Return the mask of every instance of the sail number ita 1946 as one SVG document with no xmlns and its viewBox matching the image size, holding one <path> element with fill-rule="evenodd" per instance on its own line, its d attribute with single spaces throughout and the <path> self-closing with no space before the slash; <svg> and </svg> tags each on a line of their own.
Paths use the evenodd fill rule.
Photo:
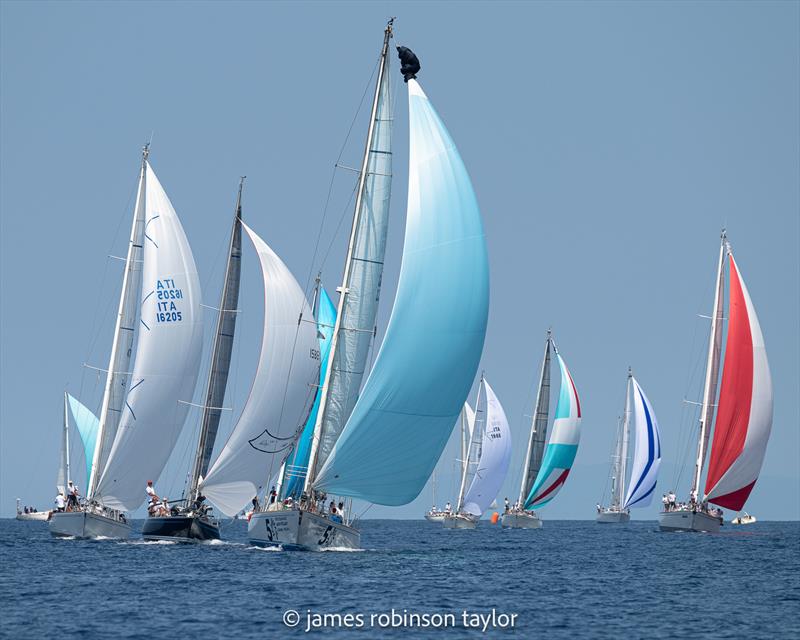
<svg viewBox="0 0 800 640">
<path fill-rule="evenodd" d="M 183 293 L 182 289 L 176 287 L 174 280 L 170 278 L 157 280 L 156 295 L 157 293 L 157 304 L 156 319 L 158 323 L 177 322 L 182 322 L 182 313 L 175 302 L 183 299 Z"/>
</svg>

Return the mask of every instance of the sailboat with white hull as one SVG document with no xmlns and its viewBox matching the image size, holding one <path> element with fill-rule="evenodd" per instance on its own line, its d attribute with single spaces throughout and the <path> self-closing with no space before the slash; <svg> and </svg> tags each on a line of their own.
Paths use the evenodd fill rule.
<svg viewBox="0 0 800 640">
<path fill-rule="evenodd" d="M 688 502 L 679 504 L 668 503 L 658 519 L 661 531 L 685 531 L 718 532 L 723 522 L 722 510 L 711 507 L 709 503 L 737 511 L 741 511 L 758 478 L 764 458 L 772 424 L 773 400 L 772 383 L 763 336 L 755 309 L 723 230 L 718 265 L 703 396 L 700 413 L 699 436 L 693 477 Z M 719 394 L 717 390 L 722 360 L 723 317 L 729 320 Z M 725 263 L 729 265 L 728 313 L 724 315 Z M 702 501 L 699 497 L 702 474 L 707 460 L 708 465 Z M 716 408 L 716 415 L 712 440 L 710 431 Z M 711 451 L 707 456 L 710 439 Z"/>
<path fill-rule="evenodd" d="M 655 490 L 661 459 L 661 443 L 660 434 L 654 411 L 642 389 L 633 376 L 629 367 L 626 388 L 625 408 L 619 427 L 613 460 L 611 475 L 611 503 L 606 507 L 599 505 L 596 521 L 601 524 L 630 522 L 630 508 L 642 508 L 650 505 Z M 630 480 L 626 486 L 630 424 L 633 423 L 635 436 L 635 449 Z"/>
<path fill-rule="evenodd" d="M 150 515 L 143 524 L 142 535 L 145 539 L 159 539 L 189 541 L 198 541 L 220 539 L 219 521 L 212 516 L 198 485 L 207 472 L 220 422 L 226 390 L 235 334 L 240 284 L 242 248 L 242 191 L 244 178 L 241 178 L 239 186 L 219 307 L 217 311 L 216 329 L 206 387 L 205 399 L 202 409 L 198 441 L 186 496 L 181 500 L 173 503 L 170 516 Z"/>
<path fill-rule="evenodd" d="M 445 127 L 415 79 L 420 67 L 417 57 L 405 47 L 397 47 L 409 92 L 410 142 L 408 211 L 402 262 L 395 300 L 383 343 L 362 389 L 361 384 L 375 327 L 385 249 L 391 182 L 391 102 L 389 93 L 388 54 L 393 25 L 391 20 L 384 32 L 364 154 L 359 175 L 354 215 L 338 302 L 307 460 L 294 457 L 291 465 L 305 474 L 300 498 L 277 501 L 251 516 L 247 537 L 254 544 L 311 550 L 360 547 L 360 535 L 350 501 L 355 498 L 392 507 L 411 502 L 423 489 L 447 441 L 470 388 L 483 346 L 488 312 L 488 261 L 479 210 L 465 167 Z"/>
<path fill-rule="evenodd" d="M 563 486 L 574 462 L 580 438 L 581 406 L 573 380 L 548 331 L 545 347 L 526 457 L 523 467 L 519 498 L 514 506 L 504 514 L 501 521 L 504 528 L 538 529 L 543 523 L 534 509 L 551 501 Z M 561 372 L 561 386 L 549 442 L 547 438 L 549 412 L 551 350 L 555 355 Z"/>
<path fill-rule="evenodd" d="M 123 513 L 137 508 L 144 500 L 143 488 L 147 478 L 158 478 L 180 434 L 198 374 L 202 335 L 199 279 L 190 247 L 176 213 L 148 162 L 149 149 L 146 145 L 143 154 L 138 189 L 117 317 L 91 465 L 88 489 L 80 508 L 53 514 L 50 523 L 51 535 L 63 537 L 94 537 L 127 538 L 131 527 Z"/>
<path fill-rule="evenodd" d="M 455 512 L 444 517 L 442 526 L 449 529 L 474 529 L 483 514 L 494 501 L 507 473 L 511 454 L 511 436 L 507 418 L 499 401 L 483 375 L 479 385 L 475 412 L 465 403 L 464 410 L 465 420 L 470 426 L 470 438 L 466 453 L 458 499 Z"/>
</svg>

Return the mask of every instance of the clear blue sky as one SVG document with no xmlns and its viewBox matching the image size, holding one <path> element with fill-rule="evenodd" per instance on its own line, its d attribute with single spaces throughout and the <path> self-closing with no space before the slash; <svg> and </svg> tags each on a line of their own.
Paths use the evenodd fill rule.
<svg viewBox="0 0 800 640">
<path fill-rule="evenodd" d="M 103 382 L 81 363 L 106 366 L 120 279 L 120 263 L 106 256 L 125 252 L 140 147 L 154 132 L 151 162 L 181 216 L 201 274 L 206 304 L 215 304 L 238 175 L 248 175 L 244 199 L 247 222 L 279 253 L 302 282 L 307 277 L 334 164 L 375 64 L 386 17 L 396 15 L 396 43 L 411 46 L 422 60 L 421 82 L 451 131 L 472 176 L 483 214 L 491 262 L 491 312 L 482 366 L 510 416 L 517 447 L 503 494 L 515 495 L 544 332 L 551 325 L 581 395 L 584 413 L 582 442 L 573 473 L 558 499 L 541 511 L 544 518 L 590 518 L 604 486 L 629 363 L 652 401 L 663 430 L 665 459 L 659 491 L 669 489 L 685 461 L 690 427 L 682 399 L 698 399 L 707 322 L 696 316 L 710 311 L 719 229 L 725 225 L 760 317 L 774 380 L 774 426 L 763 473 L 747 509 L 768 520 L 800 518 L 798 379 L 800 166 L 798 3 L 383 3 L 59 3 L 5 1 L 0 5 L 2 61 L 1 251 L 0 514 L 11 515 L 16 495 L 43 509 L 53 498 L 64 387 L 96 408 Z M 384 330 L 393 298 L 402 244 L 406 195 L 407 121 L 405 86 L 397 84 L 394 199 L 379 327 Z M 262 308 L 252 253 L 245 264 L 240 334 L 229 403 L 237 413 L 249 388 Z M 322 236 L 324 278 L 332 291 L 340 277 L 348 218 L 335 233 L 354 181 L 351 173 L 339 172 Z M 180 493 L 197 418 L 194 413 L 160 486 L 162 494 Z M 368 516 L 417 517 L 431 502 L 428 488 L 415 503 L 399 509 L 372 508 Z M 341 163 L 356 166 L 366 127 L 362 110 Z M 442 459 L 441 502 L 453 467 L 448 451 Z M 687 492 L 688 467 L 675 489 Z"/>
</svg>

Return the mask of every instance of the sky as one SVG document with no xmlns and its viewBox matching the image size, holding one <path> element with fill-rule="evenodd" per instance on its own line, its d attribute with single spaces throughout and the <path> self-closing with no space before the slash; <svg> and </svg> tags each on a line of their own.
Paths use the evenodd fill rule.
<svg viewBox="0 0 800 640">
<path fill-rule="evenodd" d="M 470 173 L 484 220 L 490 263 L 491 304 L 481 366 L 509 416 L 515 452 L 500 498 L 517 495 L 545 332 L 550 326 L 582 399 L 582 440 L 573 471 L 557 499 L 539 511 L 543 519 L 591 519 L 607 485 L 616 425 L 623 403 L 628 365 L 647 392 L 661 426 L 665 458 L 657 492 L 688 493 L 694 444 L 694 401 L 699 400 L 712 298 L 721 227 L 725 227 L 762 324 L 774 385 L 774 422 L 764 467 L 746 508 L 762 520 L 800 519 L 800 39 L 798 2 L 665 3 L 249 2 L 160 3 L 4 2 L 0 7 L 0 516 L 13 515 L 15 497 L 47 509 L 53 500 L 65 388 L 96 410 L 104 381 L 89 366 L 106 367 L 122 273 L 117 257 L 125 253 L 142 144 L 152 139 L 151 162 L 182 220 L 198 266 L 206 305 L 217 303 L 238 178 L 245 174 L 244 217 L 304 284 L 320 268 L 331 292 L 341 277 L 355 175 L 334 165 L 358 166 L 367 125 L 362 98 L 371 81 L 387 17 L 395 16 L 395 43 L 412 47 L 423 65 L 418 78 L 451 133 Z M 378 330 L 379 341 L 391 311 L 403 245 L 408 149 L 406 90 L 393 58 L 395 105 L 393 200 Z M 221 433 L 224 439 L 246 397 L 255 365 L 262 305 L 254 254 L 245 255 L 237 344 Z M 162 496 L 181 493 L 200 417 L 194 411 L 158 485 Z M 400 508 L 358 506 L 366 517 L 418 518 L 432 502 L 430 482 L 415 502 Z M 455 498 L 455 437 L 438 462 L 438 502 Z M 633 516 L 655 519 L 657 504 Z M 206 317 L 206 352 L 214 318 Z"/>
</svg>

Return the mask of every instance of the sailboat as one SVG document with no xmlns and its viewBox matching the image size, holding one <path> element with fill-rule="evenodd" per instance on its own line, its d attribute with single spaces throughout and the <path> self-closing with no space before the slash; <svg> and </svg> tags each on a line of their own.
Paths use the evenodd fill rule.
<svg viewBox="0 0 800 640">
<path fill-rule="evenodd" d="M 127 538 L 131 528 L 123 512 L 135 510 L 144 500 L 145 481 L 160 475 L 179 436 L 196 383 L 201 352 L 202 318 L 200 311 L 200 285 L 192 252 L 176 213 L 148 161 L 149 146 L 144 147 L 132 226 L 111 350 L 86 496 L 79 510 L 54 513 L 49 524 L 52 536 Z M 130 367 L 136 353 L 132 373 Z"/>
<path fill-rule="evenodd" d="M 511 437 L 507 417 L 497 397 L 483 375 L 479 384 L 475 413 L 465 404 L 466 421 L 471 424 L 469 445 L 467 449 L 457 504 L 455 512 L 444 517 L 443 527 L 453 529 L 474 529 L 482 514 L 492 505 L 508 471 L 511 452 Z"/>
<path fill-rule="evenodd" d="M 206 386 L 205 400 L 202 409 L 198 440 L 189 480 L 187 494 L 179 501 L 173 501 L 170 515 L 158 515 L 158 511 L 150 514 L 143 524 L 142 535 L 145 539 L 157 539 L 192 541 L 220 539 L 219 524 L 201 498 L 199 484 L 208 469 L 223 409 L 235 333 L 240 282 L 242 248 L 241 229 L 243 176 L 240 181 L 229 244 L 220 303 L 217 313 L 216 328 Z"/>
<path fill-rule="evenodd" d="M 523 466 L 519 498 L 513 507 L 502 515 L 503 528 L 523 528 L 528 529 L 541 528 L 542 522 L 534 509 L 551 501 L 563 486 L 574 462 L 580 438 L 581 408 L 575 385 L 564 361 L 558 351 L 548 329 L 527 450 Z M 549 410 L 551 351 L 555 354 L 561 374 L 561 385 L 549 442 L 547 436 Z"/>
<path fill-rule="evenodd" d="M 465 468 L 468 463 L 468 450 L 472 435 L 472 430 L 475 418 L 475 414 L 468 402 L 465 402 L 459 417 L 459 430 L 460 456 L 455 459 L 460 467 L 459 479 L 463 477 L 467 472 Z M 435 469 L 432 475 L 433 497 L 434 506 L 425 515 L 425 519 L 431 522 L 436 522 L 440 523 L 444 521 L 445 517 L 454 513 L 450 502 L 446 503 L 444 509 L 440 510 L 436 507 L 437 502 L 436 497 L 436 483 L 437 477 Z"/>
<path fill-rule="evenodd" d="M 642 389 L 633 376 L 629 367 L 626 388 L 625 408 L 618 432 L 611 474 L 611 501 L 608 507 L 598 506 L 597 523 L 623 523 L 630 521 L 630 509 L 647 507 L 651 502 L 655 490 L 661 459 L 661 442 L 659 429 L 654 411 Z M 625 483 L 627 471 L 629 436 L 631 419 L 633 420 L 635 439 L 635 447 L 632 470 L 626 493 Z"/>
<path fill-rule="evenodd" d="M 772 424 L 773 400 L 772 382 L 761 328 L 750 296 L 723 229 L 721 240 L 703 395 L 700 412 L 699 434 L 694 472 L 688 502 L 675 505 L 667 504 L 667 509 L 660 514 L 659 525 L 662 531 L 687 531 L 718 532 L 722 524 L 722 510 L 711 507 L 709 503 L 736 511 L 741 511 L 758 478 L 765 454 Z M 719 395 L 717 391 L 722 355 L 722 325 L 724 316 L 729 320 Z M 729 266 L 729 287 L 727 316 L 723 312 L 726 262 Z M 699 496 L 702 475 L 706 461 L 708 465 L 702 501 Z M 711 430 L 715 409 L 717 414 L 712 440 Z M 710 440 L 712 449 L 707 456 Z"/>
<path fill-rule="evenodd" d="M 409 92 L 410 140 L 408 207 L 403 255 L 395 302 L 381 347 L 366 381 L 361 389 L 371 343 L 376 332 L 375 319 L 380 294 L 391 188 L 391 101 L 389 93 L 388 54 L 393 25 L 391 20 L 384 32 L 363 158 L 359 173 L 354 214 L 325 373 L 308 458 L 294 463 L 306 468 L 300 500 L 276 501 L 251 515 L 248 528 L 248 539 L 255 544 L 316 550 L 340 547 L 359 548 L 361 538 L 352 506 L 352 498 L 389 506 L 405 505 L 419 495 L 440 456 L 471 385 L 483 347 L 488 311 L 488 265 L 480 214 L 467 172 L 450 136 L 416 79 L 420 61 L 407 47 L 397 47 Z"/>
</svg>

